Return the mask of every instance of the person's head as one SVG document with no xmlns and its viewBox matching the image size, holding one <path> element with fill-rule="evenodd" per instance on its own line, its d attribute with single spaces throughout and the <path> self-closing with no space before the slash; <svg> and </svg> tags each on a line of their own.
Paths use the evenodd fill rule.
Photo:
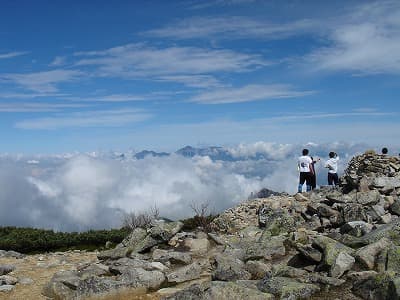
<svg viewBox="0 0 400 300">
<path fill-rule="evenodd" d="M 334 158 L 335 156 L 335 152 L 330 152 L 329 154 L 329 158 Z"/>
<path fill-rule="evenodd" d="M 304 155 L 304 156 L 309 154 L 309 150 L 307 149 L 303 149 L 302 151 L 302 155 Z"/>
<path fill-rule="evenodd" d="M 382 154 L 386 155 L 388 153 L 388 149 L 385 147 L 383 148 L 382 149 Z"/>
</svg>

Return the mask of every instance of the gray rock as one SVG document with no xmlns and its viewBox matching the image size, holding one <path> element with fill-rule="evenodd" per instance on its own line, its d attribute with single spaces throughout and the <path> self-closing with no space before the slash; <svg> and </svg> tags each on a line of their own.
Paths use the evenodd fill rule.
<svg viewBox="0 0 400 300">
<path fill-rule="evenodd" d="M 299 278 L 306 277 L 308 274 L 308 272 L 302 269 L 296 268 L 289 266 L 283 265 L 274 265 L 273 267 L 273 271 L 272 273 L 274 277 L 282 277 L 295 278 Z"/>
<path fill-rule="evenodd" d="M 241 285 L 233 282 L 229 282 L 213 281 L 210 288 L 209 293 L 211 299 L 220 299 L 239 300 L 248 299 L 261 300 L 274 299 L 273 295 L 262 292 L 256 289 L 248 288 Z"/>
<path fill-rule="evenodd" d="M 124 273 L 125 270 L 135 268 L 140 268 L 148 270 L 152 270 L 151 264 L 147 261 L 140 259 L 134 258 L 130 258 L 124 257 L 126 258 L 121 258 L 117 260 L 108 262 L 109 266 L 109 271 L 113 274 L 118 275 Z"/>
<path fill-rule="evenodd" d="M 21 259 L 25 257 L 27 255 L 23 254 L 22 254 L 18 252 L 11 250 L 10 251 L 0 250 L 0 257 L 5 257 Z"/>
<path fill-rule="evenodd" d="M 359 261 L 370 270 L 374 269 L 375 263 L 377 256 L 380 252 L 388 247 L 391 243 L 387 238 L 383 238 L 376 242 L 361 248 L 357 250 L 355 255 L 358 261 Z"/>
<path fill-rule="evenodd" d="M 307 281 L 313 283 L 317 283 L 325 285 L 334 286 L 336 287 L 339 286 L 343 285 L 346 281 L 345 280 L 331 277 L 324 276 L 317 273 L 310 273 L 307 277 Z"/>
<path fill-rule="evenodd" d="M 385 189 L 385 190 L 390 189 L 392 190 L 400 187 L 400 178 L 398 177 L 386 177 L 380 176 L 382 177 L 377 177 L 373 179 L 372 185 L 375 187 Z"/>
<path fill-rule="evenodd" d="M 16 287 L 13 285 L 1 285 L 0 288 L 0 292 L 10 292 Z"/>
<path fill-rule="evenodd" d="M 5 265 L 0 265 L 0 275 L 5 275 L 15 270 L 16 267 L 13 265 L 7 264 L 3 264 Z"/>
<path fill-rule="evenodd" d="M 266 273 L 271 271 L 271 265 L 269 264 L 264 263 L 260 261 L 253 261 L 249 260 L 251 261 L 247 261 L 245 265 L 247 272 L 248 272 L 252 275 L 252 279 L 260 279 L 264 278 Z"/>
<path fill-rule="evenodd" d="M 392 215 L 389 213 L 386 214 L 380 217 L 380 222 L 384 224 L 389 224 L 392 220 Z"/>
<path fill-rule="evenodd" d="M 397 199 L 390 207 L 390 210 L 392 213 L 397 215 L 400 216 L 400 200 Z"/>
<path fill-rule="evenodd" d="M 154 261 L 156 261 L 164 263 L 169 262 L 177 264 L 187 264 L 191 263 L 192 259 L 191 255 L 188 253 L 184 252 L 170 251 L 158 249 L 155 249 L 152 254 L 152 257 Z"/>
<path fill-rule="evenodd" d="M 213 280 L 230 281 L 237 280 L 246 280 L 251 279 L 251 274 L 246 270 L 244 262 L 236 258 L 227 256 L 220 254 L 215 257 L 215 269 L 212 275 Z"/>
<path fill-rule="evenodd" d="M 325 204 L 321 203 L 320 203 L 317 209 L 320 216 L 327 217 L 335 216 L 339 215 L 339 213 L 338 211 L 333 209 L 329 206 Z"/>
<path fill-rule="evenodd" d="M 369 233 L 365 234 L 361 239 L 361 240 L 364 244 L 365 245 L 370 244 L 379 240 L 384 237 L 388 238 L 390 240 L 397 245 L 400 245 L 400 220 L 394 220 L 388 224 L 385 224 L 380 226 L 374 230 Z"/>
<path fill-rule="evenodd" d="M 351 270 L 355 262 L 355 258 L 345 252 L 340 252 L 330 270 L 330 275 L 335 278 L 339 278 L 347 271 Z"/>
<path fill-rule="evenodd" d="M 60 299 L 74 299 L 77 295 L 76 289 L 78 284 L 80 280 L 78 276 L 76 271 L 65 271 L 63 272 L 57 272 L 47 284 L 43 288 L 42 294 L 47 297 L 51 298 Z"/>
<path fill-rule="evenodd" d="M 273 277 L 271 278 L 265 278 L 259 282 L 258 287 L 261 291 L 273 294 L 280 297 L 280 299 L 306 299 L 310 297 L 321 289 L 315 284 L 301 283 L 294 279 L 283 277 Z"/>
<path fill-rule="evenodd" d="M 359 204 L 352 203 L 350 204 L 346 204 L 343 208 L 342 213 L 344 222 L 359 221 L 368 221 L 367 215 L 363 205 Z"/>
<path fill-rule="evenodd" d="M 128 247 L 134 248 L 137 244 L 138 243 L 142 241 L 147 235 L 147 233 L 146 229 L 142 228 L 135 228 L 117 247 L 117 248 Z"/>
<path fill-rule="evenodd" d="M 324 252 L 324 256 L 323 261 L 325 265 L 332 267 L 336 262 L 338 256 L 341 252 L 345 253 L 350 254 L 354 253 L 354 250 L 328 237 L 320 235 L 313 239 L 313 246 L 323 250 Z"/>
<path fill-rule="evenodd" d="M 1 275 L 0 278 L 0 285 L 14 285 L 18 283 L 18 279 L 12 276 L 6 275 Z"/>
<path fill-rule="evenodd" d="M 208 233 L 208 237 L 218 245 L 225 245 L 225 243 L 222 239 L 221 237 L 214 233 Z"/>
<path fill-rule="evenodd" d="M 210 243 L 208 239 L 206 238 L 199 238 L 195 239 L 191 238 L 186 238 L 183 243 L 183 247 L 189 251 L 194 255 L 203 255 L 207 253 L 210 247 Z"/>
<path fill-rule="evenodd" d="M 285 238 L 281 236 L 276 237 L 272 237 L 268 239 L 261 242 L 251 243 L 246 249 L 245 260 L 255 260 L 265 258 L 263 259 L 271 260 L 271 259 L 284 256 L 286 254 L 286 250 L 284 244 Z"/>
<path fill-rule="evenodd" d="M 350 221 L 352 222 L 347 222 L 347 223 L 340 227 L 340 231 L 343 235 L 344 234 L 346 233 L 356 237 L 360 237 L 371 231 L 373 227 L 373 225 L 365 222 L 363 221 Z"/>
<path fill-rule="evenodd" d="M 296 243 L 296 248 L 304 257 L 317 263 L 321 261 L 322 259 L 322 253 L 310 245 L 303 245 L 298 243 L 297 245 Z"/>
<path fill-rule="evenodd" d="M 370 190 L 372 191 L 362 192 L 356 193 L 355 198 L 356 196 L 356 200 L 359 204 L 366 205 L 373 205 L 378 203 L 380 199 L 380 195 L 379 191 L 375 190 Z"/>
<path fill-rule="evenodd" d="M 106 276 L 111 275 L 110 271 L 108 266 L 101 264 L 91 264 L 87 266 L 86 266 L 83 268 L 79 269 L 78 276 L 81 278 L 85 278 L 95 276 Z"/>
<path fill-rule="evenodd" d="M 122 258 L 127 257 L 132 253 L 133 249 L 130 247 L 118 247 L 118 248 L 106 250 L 99 253 L 97 256 L 99 260 L 105 260 L 109 259 L 116 260 Z"/>
<path fill-rule="evenodd" d="M 385 211 L 383 205 L 379 205 L 379 204 L 377 205 L 372 205 L 368 211 L 368 215 L 373 219 L 371 220 L 377 221 L 381 219 L 381 216 L 385 215 Z"/>
<path fill-rule="evenodd" d="M 170 239 L 182 229 L 183 225 L 183 223 L 179 221 L 175 222 L 166 222 L 158 223 L 153 227 L 150 228 L 149 233 L 151 237 L 161 242 L 166 242 Z"/>
<path fill-rule="evenodd" d="M 215 300 L 217 299 L 212 299 L 210 295 L 210 290 L 211 284 L 212 283 L 208 282 L 207 283 L 197 284 L 193 284 L 187 287 L 182 290 L 180 290 L 171 295 L 166 296 L 161 298 L 163 300 Z"/>
<path fill-rule="evenodd" d="M 145 288 L 148 290 L 156 290 L 162 285 L 165 280 L 165 275 L 160 271 L 148 271 L 141 268 L 130 268 L 132 269 L 127 269 L 120 275 L 119 279 L 123 284 L 130 287 L 139 288 Z"/>
<path fill-rule="evenodd" d="M 400 295 L 397 288 L 399 282 L 399 278 L 394 276 L 388 272 L 384 272 L 376 275 L 365 280 L 359 280 L 354 282 L 352 290 L 355 295 L 359 296 L 364 299 L 378 300 L 385 299 L 399 299 Z"/>
<path fill-rule="evenodd" d="M 68 296 L 60 299 L 75 299 L 74 297 L 81 299 L 87 297 L 93 296 L 93 295 L 110 293 L 119 289 L 128 287 L 124 283 L 107 278 L 103 278 L 94 276 L 95 277 L 90 277 L 83 280 L 80 280 L 76 289 L 75 294 L 72 298 L 68 298 L 71 296 Z"/>
<path fill-rule="evenodd" d="M 179 283 L 199 278 L 201 274 L 202 270 L 200 265 L 196 262 L 189 265 L 182 267 L 179 268 L 168 274 L 167 275 L 167 279 L 169 283 Z"/>
</svg>

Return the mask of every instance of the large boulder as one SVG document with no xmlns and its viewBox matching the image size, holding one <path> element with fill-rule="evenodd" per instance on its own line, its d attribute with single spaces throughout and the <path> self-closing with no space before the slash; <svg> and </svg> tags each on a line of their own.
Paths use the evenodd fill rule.
<svg viewBox="0 0 400 300">
<path fill-rule="evenodd" d="M 195 262 L 191 264 L 183 267 L 181 267 L 167 274 L 167 278 L 168 282 L 174 284 L 192 280 L 200 278 L 202 270 L 201 266 L 196 262 Z"/>
<path fill-rule="evenodd" d="M 242 280 L 246 280 L 251 279 L 251 275 L 246 269 L 244 262 L 236 258 L 220 254 L 215 257 L 215 269 L 212 274 L 213 280 L 227 281 Z"/>
<path fill-rule="evenodd" d="M 5 275 L 15 270 L 15 265 L 5 264 L 4 265 L 0 265 L 0 275 Z"/>
<path fill-rule="evenodd" d="M 213 281 L 210 288 L 209 293 L 211 299 L 218 299 L 241 300 L 245 299 L 260 300 L 273 300 L 274 298 L 273 294 L 264 293 L 256 289 L 252 288 L 248 288 L 234 282 Z"/>
<path fill-rule="evenodd" d="M 376 242 L 361 248 L 357 250 L 356 254 L 355 255 L 358 261 L 359 261 L 366 267 L 370 270 L 374 269 L 376 259 L 379 253 L 391 245 L 391 241 L 386 238 L 382 238 L 382 239 Z"/>
<path fill-rule="evenodd" d="M 382 273 L 377 273 L 368 277 L 365 279 L 356 280 L 353 285 L 353 293 L 362 298 L 367 300 L 398 299 L 400 298 L 400 290 L 399 288 L 400 278 L 393 275 L 393 273 L 387 272 Z"/>
<path fill-rule="evenodd" d="M 137 288 L 145 288 L 148 290 L 157 290 L 162 285 L 165 280 L 165 276 L 162 272 L 158 271 L 148 271 L 141 268 L 131 268 L 124 271 L 118 279 L 123 282 L 126 286 Z"/>
<path fill-rule="evenodd" d="M 291 278 L 281 277 L 275 277 L 269 278 L 267 277 L 259 282 L 258 287 L 261 291 L 273 294 L 281 299 L 309 299 L 312 295 L 320 290 L 318 286 L 314 284 L 302 283 L 296 280 Z"/>
<path fill-rule="evenodd" d="M 174 264 L 188 264 L 192 262 L 192 258 L 190 254 L 186 252 L 171 251 L 159 249 L 155 249 L 152 254 L 152 259 L 155 261 L 161 262 L 163 263 L 170 262 Z"/>
</svg>

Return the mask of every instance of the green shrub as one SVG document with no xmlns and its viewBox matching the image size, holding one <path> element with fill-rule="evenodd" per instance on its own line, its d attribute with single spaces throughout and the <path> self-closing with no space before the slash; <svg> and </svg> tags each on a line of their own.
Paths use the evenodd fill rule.
<svg viewBox="0 0 400 300">
<path fill-rule="evenodd" d="M 95 230 L 91 230 L 84 232 L 72 232 L 68 233 L 64 232 L 54 232 L 53 230 L 49 230 L 29 228 L 7 227 L 0 227 L 0 249 L 5 250 L 12 250 L 24 253 L 54 251 L 72 249 L 85 249 L 92 250 L 104 246 L 107 241 L 109 241 L 115 244 L 120 242 L 131 232 L 127 229 Z"/>
</svg>

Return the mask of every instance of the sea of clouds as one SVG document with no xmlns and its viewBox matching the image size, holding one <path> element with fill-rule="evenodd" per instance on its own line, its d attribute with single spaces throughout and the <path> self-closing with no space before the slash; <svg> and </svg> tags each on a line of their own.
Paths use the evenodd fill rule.
<svg viewBox="0 0 400 300">
<path fill-rule="evenodd" d="M 317 164 L 318 184 L 326 184 L 326 171 L 323 167 L 323 163 L 330 151 L 335 151 L 341 156 L 340 171 L 343 172 L 346 164 L 353 155 L 364 151 L 368 147 L 358 144 L 337 143 L 326 145 L 309 144 L 305 145 L 294 145 L 260 142 L 241 145 L 225 148 L 231 156 L 230 160 L 214 160 L 207 156 L 185 157 L 175 153 L 165 157 L 156 157 L 148 156 L 143 159 L 117 159 L 108 155 L 78 154 L 59 156 L 23 156 L 0 155 L 0 226 L 24 226 L 69 231 L 120 227 L 124 213 L 133 212 L 144 212 L 155 206 L 159 209 L 161 216 L 172 219 L 178 219 L 194 215 L 191 206 L 209 202 L 210 212 L 218 213 L 248 198 L 250 194 L 266 187 L 274 191 L 296 193 L 298 177 L 296 161 L 303 148 L 308 147 L 312 155 L 323 158 L 321 162 Z"/>
</svg>

